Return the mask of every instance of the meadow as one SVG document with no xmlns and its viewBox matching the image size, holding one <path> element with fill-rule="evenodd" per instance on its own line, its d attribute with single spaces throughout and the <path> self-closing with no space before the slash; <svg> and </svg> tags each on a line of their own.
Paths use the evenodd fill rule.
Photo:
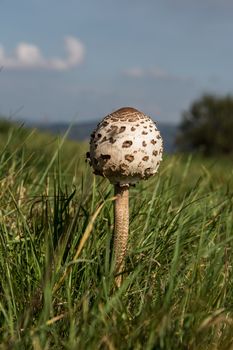
<svg viewBox="0 0 233 350">
<path fill-rule="evenodd" d="M 1 121 L 0 129 L 0 349 L 31 349 L 35 350 L 50 349 L 84 350 L 89 349 L 138 349 L 149 350 L 170 349 L 233 350 L 233 168 L 232 159 L 218 158 L 205 159 L 197 155 L 165 155 L 157 176 L 130 188 L 130 235 L 123 284 L 118 290 L 115 286 L 112 259 L 113 213 L 113 189 L 107 180 L 94 176 L 84 157 L 89 144 L 74 142 L 17 126 Z"/>
</svg>

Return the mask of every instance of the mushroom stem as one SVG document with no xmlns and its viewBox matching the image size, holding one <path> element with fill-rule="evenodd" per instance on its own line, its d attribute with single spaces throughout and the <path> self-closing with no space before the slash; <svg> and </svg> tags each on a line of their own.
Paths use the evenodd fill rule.
<svg viewBox="0 0 233 350">
<path fill-rule="evenodd" d="M 114 229 L 114 246 L 113 250 L 114 252 L 115 272 L 116 276 L 115 280 L 117 287 L 120 287 L 122 280 L 122 272 L 124 268 L 124 261 L 126 253 L 129 227 L 129 186 L 127 185 L 121 186 L 117 184 L 115 186 L 115 194 L 116 198 L 115 202 Z"/>
</svg>

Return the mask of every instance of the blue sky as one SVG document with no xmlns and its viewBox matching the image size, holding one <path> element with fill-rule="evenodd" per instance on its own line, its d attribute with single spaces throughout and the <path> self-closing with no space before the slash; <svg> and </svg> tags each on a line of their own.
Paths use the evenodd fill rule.
<svg viewBox="0 0 233 350">
<path fill-rule="evenodd" d="M 99 119 L 114 110 L 123 106 L 131 106 L 139 109 L 150 115 L 154 120 L 166 122 L 179 122 L 182 111 L 187 108 L 191 102 L 205 92 L 228 94 L 233 92 L 233 47 L 232 43 L 233 29 L 233 0 L 69 0 L 0 0 L 0 68 L 0 113 L 12 118 L 39 122 L 72 121 L 82 121 Z"/>
</svg>

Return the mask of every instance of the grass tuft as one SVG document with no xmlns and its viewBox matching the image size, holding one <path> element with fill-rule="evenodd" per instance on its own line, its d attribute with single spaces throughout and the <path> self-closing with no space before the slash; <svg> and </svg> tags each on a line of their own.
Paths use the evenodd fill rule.
<svg viewBox="0 0 233 350">
<path fill-rule="evenodd" d="M 233 221 L 232 211 L 233 201 L 232 163 L 226 159 L 217 160 L 178 155 L 166 157 L 157 176 L 130 189 L 130 235 L 123 283 L 120 289 L 115 289 L 111 253 L 113 229 L 113 190 L 106 180 L 94 177 L 84 159 L 87 145 L 70 142 L 16 126 L 4 125 L 0 146 L 0 344 L 0 349 L 74 349 L 206 349 L 231 349 L 233 345 L 233 307 L 232 285 L 233 237 L 232 233 Z"/>
</svg>

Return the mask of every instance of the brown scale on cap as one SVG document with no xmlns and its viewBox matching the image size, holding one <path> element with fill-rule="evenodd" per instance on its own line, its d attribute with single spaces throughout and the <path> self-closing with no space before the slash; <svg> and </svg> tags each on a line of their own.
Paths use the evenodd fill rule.
<svg viewBox="0 0 233 350">
<path fill-rule="evenodd" d="M 145 171 L 145 176 L 150 176 L 150 175 L 152 171 L 152 169 L 150 168 L 146 168 Z"/>
<path fill-rule="evenodd" d="M 120 120 L 123 121 L 134 122 L 140 119 L 140 112 L 134 108 L 130 107 L 124 107 L 108 115 L 106 118 L 109 120 L 116 122 Z"/>
<path fill-rule="evenodd" d="M 119 128 L 115 125 L 111 125 L 109 129 L 108 128 L 107 133 L 110 133 L 111 131 L 111 134 L 117 133 L 118 129 Z"/>
<path fill-rule="evenodd" d="M 126 155 L 125 156 L 125 160 L 129 161 L 127 162 L 132 162 L 134 160 L 134 156 L 129 154 L 128 154 Z"/>
<path fill-rule="evenodd" d="M 132 144 L 134 142 L 127 140 L 123 142 L 122 147 L 125 148 L 129 148 Z"/>
<path fill-rule="evenodd" d="M 105 135 L 101 141 L 100 140 L 101 143 L 107 141 L 107 139 Z"/>
<path fill-rule="evenodd" d="M 112 136 L 111 138 L 110 136 L 109 141 L 112 145 L 113 144 L 116 142 L 116 138 L 115 140 Z"/>
<path fill-rule="evenodd" d="M 120 133 L 124 132 L 126 128 L 125 126 L 121 126 L 119 132 Z"/>
<path fill-rule="evenodd" d="M 111 159 L 111 155 L 105 154 L 101 154 L 101 156 L 100 156 L 103 160 L 107 160 Z"/>
<path fill-rule="evenodd" d="M 124 170 L 128 169 L 129 167 L 127 164 L 123 163 L 121 165 L 120 163 L 120 168 Z"/>
</svg>

